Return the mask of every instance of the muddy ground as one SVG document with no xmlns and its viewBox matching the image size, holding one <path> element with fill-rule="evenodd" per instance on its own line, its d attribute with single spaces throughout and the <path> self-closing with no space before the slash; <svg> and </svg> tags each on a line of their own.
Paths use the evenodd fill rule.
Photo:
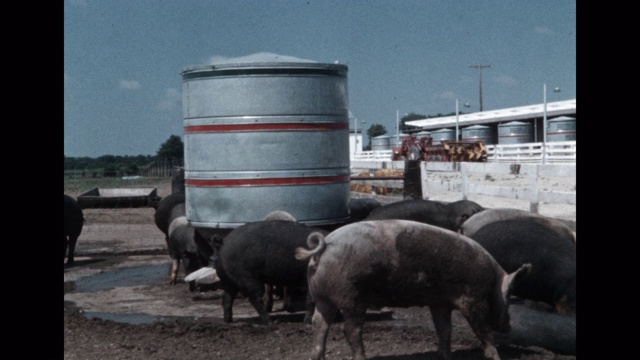
<svg viewBox="0 0 640 360">
<path fill-rule="evenodd" d="M 257 314 L 244 298 L 237 299 L 234 305 L 234 323 L 228 324 L 222 321 L 221 291 L 189 292 L 187 285 L 182 281 L 172 287 L 166 283 L 169 267 L 166 255 L 98 255 L 89 257 L 80 257 L 75 266 L 65 270 L 71 280 L 65 281 L 64 327 L 64 359 L 308 359 L 311 353 L 312 329 L 303 323 L 304 312 L 287 313 L 282 310 L 282 302 L 277 298 L 272 315 L 274 323 L 270 328 L 259 323 Z M 363 334 L 366 353 L 370 359 L 387 360 L 437 359 L 436 352 L 438 343 L 428 310 L 423 308 L 396 309 L 384 307 L 381 311 L 369 311 Z M 482 359 L 480 344 L 461 315 L 454 311 L 452 343 L 453 359 Z M 535 346 L 526 347 L 505 345 L 497 347 L 502 359 L 575 359 L 575 356 L 563 355 Z M 331 330 L 327 345 L 327 359 L 350 359 L 350 351 L 341 331 L 341 323 L 335 323 Z M 113 281 L 113 285 L 85 279 L 141 267 L 151 269 L 137 281 L 116 276 L 106 276 Z"/>
<path fill-rule="evenodd" d="M 304 312 L 287 313 L 282 310 L 282 302 L 277 298 L 272 315 L 273 324 L 270 328 L 259 323 L 257 314 L 244 298 L 236 299 L 234 306 L 234 323 L 228 324 L 222 320 L 221 291 L 189 292 L 187 285 L 182 281 L 172 286 L 167 284 L 170 264 L 162 235 L 156 228 L 146 226 L 146 240 L 157 245 L 137 251 L 129 251 L 123 246 L 128 240 L 114 231 L 108 242 L 113 248 L 92 246 L 88 233 L 80 237 L 75 266 L 65 266 L 64 301 L 64 359 L 309 359 L 312 347 L 312 328 L 302 322 Z M 438 343 L 429 312 L 426 308 L 384 308 L 379 311 L 369 311 L 364 329 L 363 340 L 368 358 L 378 360 L 435 360 Z M 133 226 L 153 224 L 153 208 L 136 209 L 84 209 L 88 224 L 129 224 Z M 454 311 L 452 342 L 453 360 L 482 359 L 481 345 L 462 316 Z M 571 360 L 577 356 L 557 353 L 537 346 L 522 346 L 505 344 L 497 346 L 501 359 L 548 359 Z M 326 359 L 350 359 L 350 350 L 341 331 L 341 323 L 336 323 L 331 329 L 327 344 Z"/>
</svg>

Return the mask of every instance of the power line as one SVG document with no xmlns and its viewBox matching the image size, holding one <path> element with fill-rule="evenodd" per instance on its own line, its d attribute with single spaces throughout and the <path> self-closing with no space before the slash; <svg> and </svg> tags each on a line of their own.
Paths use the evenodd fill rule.
<svg viewBox="0 0 640 360">
<path fill-rule="evenodd" d="M 483 111 L 482 92 L 482 68 L 489 67 L 491 66 L 489 65 L 470 65 L 467 67 L 472 68 L 477 68 L 479 71 L 479 111 L 481 112 Z"/>
</svg>

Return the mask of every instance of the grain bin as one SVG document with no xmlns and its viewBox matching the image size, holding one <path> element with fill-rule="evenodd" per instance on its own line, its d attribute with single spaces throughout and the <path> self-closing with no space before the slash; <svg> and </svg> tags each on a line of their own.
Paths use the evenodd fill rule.
<svg viewBox="0 0 640 360">
<path fill-rule="evenodd" d="M 482 125 L 474 125 L 461 129 L 461 140 L 466 141 L 482 141 L 485 145 L 489 145 L 494 144 L 493 130 L 491 127 Z"/>
<path fill-rule="evenodd" d="M 576 119 L 572 117 L 562 116 L 547 121 L 547 142 L 562 141 L 576 141 Z"/>
<path fill-rule="evenodd" d="M 402 142 L 405 137 L 409 136 L 409 135 L 404 133 L 400 133 L 393 136 L 390 141 L 392 142 L 392 147 L 400 147 L 402 146 Z"/>
<path fill-rule="evenodd" d="M 375 151 L 380 151 L 391 150 L 391 140 L 390 136 L 386 135 L 383 135 L 372 138 L 372 150 Z"/>
<path fill-rule="evenodd" d="M 433 138 L 432 145 L 440 145 L 442 140 L 455 140 L 455 130 L 451 129 L 438 129 L 440 130 L 433 131 L 431 134 L 432 140 Z"/>
<path fill-rule="evenodd" d="M 349 184 L 350 178 L 348 112 L 347 66 L 340 64 L 328 64 L 306 61 L 229 62 L 221 64 L 185 67 L 181 73 L 183 82 L 183 117 L 184 121 L 186 217 L 191 225 L 199 229 L 235 228 L 246 223 L 260 220 L 271 211 L 280 210 L 288 212 L 300 222 L 311 225 L 334 224 L 348 220 Z"/>
<path fill-rule="evenodd" d="M 529 123 L 514 121 L 498 125 L 498 144 L 510 144 L 529 143 L 534 142 L 533 126 L 532 123 Z"/>
</svg>

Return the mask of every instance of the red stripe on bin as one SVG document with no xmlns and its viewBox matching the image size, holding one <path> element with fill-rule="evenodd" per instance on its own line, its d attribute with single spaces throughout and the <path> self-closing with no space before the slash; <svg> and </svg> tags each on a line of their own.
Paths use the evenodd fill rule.
<svg viewBox="0 0 640 360">
<path fill-rule="evenodd" d="M 262 131 L 322 131 L 347 129 L 348 124 L 344 123 L 259 123 L 255 124 L 230 124 L 208 125 L 197 125 L 185 126 L 184 131 L 186 133 L 224 132 L 240 132 L 249 131 L 253 132 Z"/>
<path fill-rule="evenodd" d="M 349 182 L 351 176 L 326 176 L 322 177 L 306 177 L 284 178 L 241 179 L 185 179 L 185 186 L 196 187 L 235 187 L 258 186 L 276 186 L 299 185 L 320 184 L 324 184 L 345 182 Z"/>
</svg>

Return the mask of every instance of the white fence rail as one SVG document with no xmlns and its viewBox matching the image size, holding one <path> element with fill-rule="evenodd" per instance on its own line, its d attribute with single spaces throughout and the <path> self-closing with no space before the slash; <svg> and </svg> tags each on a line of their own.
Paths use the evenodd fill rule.
<svg viewBox="0 0 640 360">
<path fill-rule="evenodd" d="M 453 162 L 427 162 L 421 161 L 420 166 L 421 175 L 420 177 L 422 194 L 423 198 L 430 198 L 430 193 L 445 192 L 457 192 L 461 194 L 461 199 L 468 199 L 469 195 L 481 195 L 529 201 L 530 212 L 538 213 L 540 203 L 576 205 L 576 164 L 538 164 Z M 358 180 L 358 183 L 375 186 L 383 186 L 395 188 L 403 188 L 405 183 L 401 180 Z M 553 182 L 561 178 L 574 185 L 566 191 L 547 191 L 542 181 Z M 428 172 L 440 172 L 459 175 L 446 181 L 440 180 L 429 180 Z M 490 185 L 492 177 L 503 177 L 512 179 L 512 183 L 507 186 L 498 186 Z M 382 168 L 404 169 L 404 161 L 388 161 L 383 164 Z M 366 161 L 359 164 L 365 165 Z"/>
<path fill-rule="evenodd" d="M 490 145 L 486 145 L 487 157 L 487 162 L 510 163 L 542 163 L 543 159 L 543 152 L 542 154 L 543 143 L 526 143 L 522 144 L 512 144 Z M 563 142 L 547 142 L 545 147 L 546 149 L 546 156 L 545 163 L 576 163 L 576 141 L 567 141 Z"/>
<path fill-rule="evenodd" d="M 368 151 L 356 152 L 352 156 L 352 160 L 370 161 L 381 160 L 392 160 L 392 150 L 381 150 L 379 151 Z"/>
<path fill-rule="evenodd" d="M 543 143 L 538 143 L 508 144 L 486 145 L 487 157 L 487 162 L 491 163 L 495 162 L 500 163 L 531 163 L 542 164 L 543 160 Z M 565 141 L 563 142 L 547 142 L 545 148 L 546 149 L 545 160 L 545 164 L 575 164 L 577 150 L 576 141 Z M 392 150 L 381 150 L 379 151 L 365 151 L 352 154 L 351 160 L 360 161 L 369 161 L 392 160 Z"/>
</svg>

